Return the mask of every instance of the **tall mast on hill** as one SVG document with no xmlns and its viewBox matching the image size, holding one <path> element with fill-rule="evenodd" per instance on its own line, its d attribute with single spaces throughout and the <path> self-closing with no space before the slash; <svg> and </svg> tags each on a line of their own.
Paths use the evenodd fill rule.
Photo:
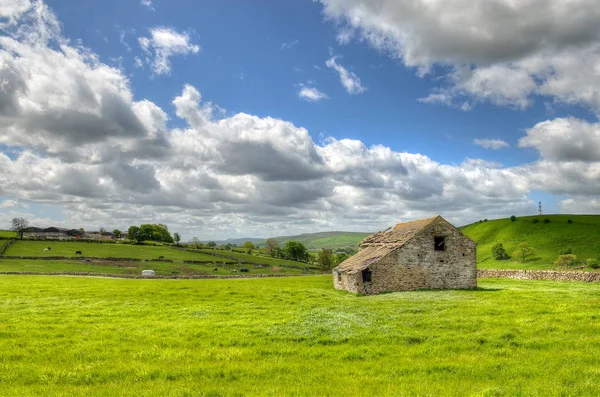
<svg viewBox="0 0 600 397">
<path fill-rule="evenodd" d="M 538 215 L 542 215 L 542 203 L 543 202 L 539 201 L 538 210 Z"/>
</svg>

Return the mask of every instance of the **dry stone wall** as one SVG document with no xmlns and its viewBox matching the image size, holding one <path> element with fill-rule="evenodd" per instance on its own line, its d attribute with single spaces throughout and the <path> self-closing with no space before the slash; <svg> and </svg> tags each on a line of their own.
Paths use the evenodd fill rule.
<svg viewBox="0 0 600 397">
<path fill-rule="evenodd" d="M 600 282 L 600 272 L 563 271 L 533 270 L 500 270 L 487 269 L 483 270 L 478 270 L 478 278 L 507 278 L 523 280 L 537 280 L 560 281 Z"/>
</svg>

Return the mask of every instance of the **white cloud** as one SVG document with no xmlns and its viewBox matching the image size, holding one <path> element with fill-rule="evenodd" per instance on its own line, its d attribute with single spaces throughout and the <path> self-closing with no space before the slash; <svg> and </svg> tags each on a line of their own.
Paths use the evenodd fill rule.
<svg viewBox="0 0 600 397">
<path fill-rule="evenodd" d="M 510 146 L 506 141 L 499 139 L 474 139 L 475 144 L 484 148 L 487 149 L 499 150 L 505 148 L 509 148 Z"/>
<path fill-rule="evenodd" d="M 340 42 L 344 43 L 354 39 L 364 40 L 376 48 L 402 60 L 406 66 L 416 68 L 420 77 L 433 72 L 435 64 L 443 66 L 440 70 L 449 70 L 445 85 L 437 87 L 460 104 L 466 99 L 476 102 L 488 102 L 501 106 L 524 108 L 529 106 L 536 94 L 552 96 L 556 101 L 587 106 L 600 113 L 600 26 L 597 22 L 600 17 L 600 11 L 595 0 L 583 0 L 567 2 L 560 0 L 528 0 L 524 1 L 498 0 L 475 2 L 468 0 L 447 1 L 411 0 L 321 0 L 327 19 L 337 22 Z"/>
<path fill-rule="evenodd" d="M 314 141 L 307 130 L 288 121 L 245 114 L 219 115 L 218 106 L 204 100 L 197 89 L 187 84 L 172 102 L 177 117 L 183 120 L 182 128 L 168 129 L 167 112 L 149 100 L 135 100 L 128 78 L 118 69 L 105 65 L 91 50 L 73 46 L 63 39 L 53 15 L 44 7 L 45 14 L 27 11 L 15 18 L 12 30 L 0 38 L 0 143 L 20 149 L 9 156 L 0 151 L 0 195 L 10 200 L 56 205 L 66 216 L 65 225 L 96 225 L 120 227 L 149 222 L 161 222 L 188 237 L 218 238 L 230 235 L 273 235 L 331 229 L 380 230 L 396 222 L 440 213 L 459 224 L 487 217 L 524 213 L 535 207 L 527 195 L 534 189 L 564 195 L 566 209 L 570 200 L 580 201 L 600 195 L 600 159 L 583 150 L 597 142 L 597 125 L 574 119 L 556 119 L 532 127 L 519 145 L 538 149 L 541 159 L 518 167 L 504 167 L 478 159 L 468 159 L 459 164 L 442 164 L 422 154 L 399 152 L 382 145 L 367 146 L 359 140 L 326 138 L 321 144 Z M 154 37 L 143 41 L 149 51 L 155 51 Z M 0 211 L 0 222 L 11 217 Z M 557 150 L 567 145 L 566 153 Z M 562 138 L 568 132 L 569 142 Z"/>
<path fill-rule="evenodd" d="M 282 43 L 280 50 L 290 49 L 291 48 L 298 45 L 300 43 L 298 39 L 295 39 L 295 40 L 288 42 L 286 42 Z"/>
<path fill-rule="evenodd" d="M 148 8 L 149 10 L 154 11 L 155 11 L 154 6 L 153 8 L 152 0 L 141 0 L 140 4 Z"/>
<path fill-rule="evenodd" d="M 306 101 L 313 102 L 317 102 L 329 98 L 326 94 L 313 87 L 307 87 L 300 84 L 300 89 L 298 92 L 298 97 Z"/>
<path fill-rule="evenodd" d="M 532 128 L 526 131 L 527 135 L 519 140 L 519 147 L 529 147 L 537 149 L 543 158 L 557 162 L 566 161 L 600 162 L 600 123 L 591 123 L 571 117 L 569 118 L 559 118 L 538 123 Z"/>
<path fill-rule="evenodd" d="M 362 84 L 360 78 L 354 73 L 349 71 L 344 67 L 336 61 L 336 57 L 332 57 L 326 61 L 326 66 L 333 69 L 338 73 L 341 83 L 349 94 L 360 94 L 366 91 L 366 88 Z"/>
<path fill-rule="evenodd" d="M 138 41 L 141 47 L 147 56 L 147 62 L 152 65 L 152 69 L 156 75 L 170 74 L 171 68 L 169 58 L 173 56 L 193 54 L 200 52 L 200 46 L 191 43 L 191 36 L 187 33 L 180 33 L 170 28 L 160 27 L 150 29 L 150 37 L 140 37 Z"/>
</svg>

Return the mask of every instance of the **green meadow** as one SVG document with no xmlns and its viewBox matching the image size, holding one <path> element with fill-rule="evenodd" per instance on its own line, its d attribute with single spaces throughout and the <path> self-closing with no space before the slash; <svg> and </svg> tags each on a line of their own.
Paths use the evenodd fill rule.
<svg viewBox="0 0 600 397">
<path fill-rule="evenodd" d="M 600 215 L 543 215 L 539 216 L 518 217 L 515 222 L 511 222 L 509 218 L 476 223 L 462 227 L 461 231 L 477 243 L 477 256 L 478 268 L 509 269 L 551 269 L 556 267 L 552 264 L 562 252 L 570 248 L 573 254 L 584 261 L 589 258 L 600 258 Z M 510 256 L 519 244 L 525 242 L 536 249 L 536 254 L 523 263 L 514 257 L 508 260 L 496 260 L 492 257 L 491 248 L 497 243 L 502 243 Z M 550 223 L 545 223 L 543 219 L 549 219 Z M 540 222 L 534 223 L 534 219 Z"/>
<path fill-rule="evenodd" d="M 274 258 L 260 254 L 247 254 L 234 251 L 228 251 L 204 249 L 202 250 L 198 250 L 198 252 L 207 254 L 220 255 L 230 258 L 229 260 L 236 260 L 249 262 L 259 264 L 274 266 L 306 267 L 311 268 L 312 266 L 303 262 L 299 262 L 278 258 Z"/>
<path fill-rule="evenodd" d="M 226 251 L 208 250 L 202 252 L 195 250 L 181 250 L 167 245 L 143 245 L 73 242 L 39 241 L 18 240 L 6 250 L 5 256 L 30 256 L 41 257 L 62 256 L 70 258 L 77 257 L 76 251 L 82 251 L 81 259 L 50 260 L 36 259 L 9 259 L 0 257 L 0 272 L 21 272 L 54 273 L 79 272 L 119 275 L 140 275 L 143 269 L 152 269 L 160 276 L 229 275 L 240 272 L 241 268 L 249 269 L 248 274 L 309 274 L 320 273 L 316 267 L 303 263 L 261 256 Z M 183 263 L 184 260 L 211 262 L 207 264 L 197 264 Z M 173 263 L 156 261 L 160 256 L 173 261 Z M 124 258 L 117 261 L 102 260 L 107 257 Z M 84 257 L 101 258 L 85 262 Z M 144 262 L 127 260 L 126 258 L 140 259 Z M 48 247 L 52 248 L 45 252 Z"/>
<path fill-rule="evenodd" d="M 7 230 L 0 230 L 0 238 L 15 238 L 17 237 L 15 232 Z"/>
<path fill-rule="evenodd" d="M 286 274 L 315 273 L 315 271 L 306 271 L 298 269 L 285 267 L 261 267 L 251 264 L 225 264 L 221 263 L 207 264 L 199 264 L 159 262 L 148 262 L 94 261 L 90 262 L 71 260 L 40 260 L 0 259 L 0 272 L 23 272 L 46 273 L 92 273 L 114 275 L 127 275 L 140 276 L 143 269 L 153 269 L 158 276 L 187 276 L 210 275 L 234 275 L 233 269 L 238 274 Z M 241 268 L 247 268 L 249 273 L 240 273 Z"/>
<path fill-rule="evenodd" d="M 141 396 L 162 395 L 177 396 L 386 395 L 503 396 L 525 395 L 548 396 L 596 395 L 600 386 L 600 284 L 481 279 L 478 291 L 416 291 L 362 297 L 333 289 L 330 276 L 234 280 L 136 280 L 49 276 L 0 276 L 0 396 L 45 396 Z"/>
<path fill-rule="evenodd" d="M 100 243 L 45 241 L 35 241 L 19 240 L 7 249 L 5 253 L 6 256 L 36 256 L 41 257 L 58 256 L 75 257 L 77 251 L 82 251 L 82 256 L 93 257 L 114 257 L 133 258 L 145 260 L 157 259 L 162 255 L 165 259 L 176 260 L 192 260 L 218 262 L 229 261 L 224 258 L 197 253 L 178 250 L 169 246 L 156 245 L 140 245 L 105 243 Z M 48 251 L 43 250 L 48 247 L 52 249 Z"/>
</svg>

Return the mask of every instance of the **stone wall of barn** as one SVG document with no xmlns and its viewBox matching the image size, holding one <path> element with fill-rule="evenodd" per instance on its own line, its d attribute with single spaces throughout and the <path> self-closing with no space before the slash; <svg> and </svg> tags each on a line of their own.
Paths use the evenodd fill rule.
<svg viewBox="0 0 600 397">
<path fill-rule="evenodd" d="M 339 272 L 335 270 L 333 272 L 334 284 L 334 288 L 342 290 L 346 290 L 353 293 L 363 293 L 362 276 L 360 272 L 357 274 L 351 274 Z"/>
<path fill-rule="evenodd" d="M 403 247 L 389 254 L 376 263 L 370 266 L 372 282 L 368 283 L 362 283 L 362 274 L 358 272 L 357 286 L 353 288 L 359 293 L 374 294 L 383 292 L 424 289 L 469 289 L 477 287 L 476 248 L 475 243 L 463 235 L 450 224 L 440 219 L 420 232 L 408 243 Z M 434 250 L 434 236 L 445 237 L 445 250 L 441 251 Z M 355 292 L 347 287 L 349 291 Z"/>
</svg>

